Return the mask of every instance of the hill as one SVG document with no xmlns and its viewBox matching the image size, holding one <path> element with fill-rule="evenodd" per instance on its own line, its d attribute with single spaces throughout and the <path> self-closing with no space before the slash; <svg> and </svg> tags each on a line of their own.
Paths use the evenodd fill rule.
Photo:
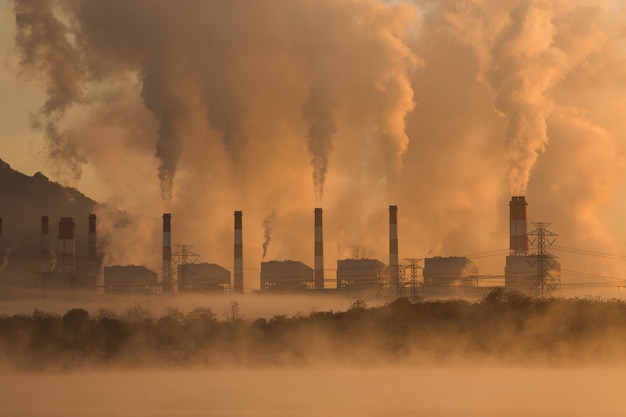
<svg viewBox="0 0 626 417">
<path fill-rule="evenodd" d="M 40 265 L 41 216 L 48 216 L 50 221 L 50 240 L 54 245 L 58 231 L 57 225 L 60 217 L 73 217 L 76 224 L 77 253 L 78 269 L 86 268 L 86 244 L 82 244 L 82 240 L 87 241 L 88 216 L 94 209 L 97 203 L 75 189 L 63 186 L 50 180 L 40 172 L 29 176 L 12 169 L 9 164 L 0 159 L 0 217 L 2 218 L 3 232 L 0 242 L 0 249 L 3 262 L 0 265 L 0 285 L 31 285 L 38 277 Z"/>
</svg>

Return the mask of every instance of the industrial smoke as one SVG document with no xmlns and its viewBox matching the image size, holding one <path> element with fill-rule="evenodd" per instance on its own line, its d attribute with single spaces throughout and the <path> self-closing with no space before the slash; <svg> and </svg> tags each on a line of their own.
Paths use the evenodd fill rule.
<svg viewBox="0 0 626 417">
<path fill-rule="evenodd" d="M 332 215 L 324 222 L 326 247 L 359 248 L 359 253 L 384 260 L 387 253 L 386 207 L 392 203 L 403 207 L 402 236 L 420 236 L 403 243 L 403 252 L 411 256 L 460 254 L 506 248 L 507 223 L 503 205 L 492 203 L 523 195 L 533 200 L 533 212 L 554 222 L 567 247 L 592 247 L 601 252 L 620 253 L 625 233 L 617 191 L 624 187 L 622 146 L 626 141 L 626 120 L 614 111 L 625 107 L 624 5 L 618 1 L 459 0 L 387 2 L 382 0 L 258 1 L 115 2 L 14 0 L 16 57 L 22 79 L 41 83 L 45 96 L 31 118 L 46 138 L 48 158 L 58 169 L 53 178 L 79 188 L 97 182 L 95 199 L 128 212 L 132 225 L 121 227 L 116 215 L 98 207 L 98 233 L 110 257 L 120 264 L 149 262 L 156 271 L 161 267 L 158 243 L 151 247 L 139 243 L 159 240 L 159 222 L 147 214 L 161 203 L 165 212 L 178 212 L 176 232 L 190 243 L 204 247 L 214 261 L 228 266 L 232 261 L 230 214 L 235 209 L 246 211 L 249 224 L 262 224 L 266 215 L 279 206 L 281 215 L 271 223 L 281 240 L 272 242 L 272 249 L 292 259 L 310 259 L 310 234 L 290 232 L 310 222 L 310 207 L 322 207 Z M 257 227 L 248 229 L 248 268 L 254 267 L 263 254 L 264 229 Z M 335 250 L 326 253 L 326 265 L 334 265 Z M 502 265 L 487 268 L 481 261 L 481 271 L 496 273 Z M 211 234 L 196 225 L 211 224 Z M 78 180 L 83 169 L 92 177 Z"/>
</svg>

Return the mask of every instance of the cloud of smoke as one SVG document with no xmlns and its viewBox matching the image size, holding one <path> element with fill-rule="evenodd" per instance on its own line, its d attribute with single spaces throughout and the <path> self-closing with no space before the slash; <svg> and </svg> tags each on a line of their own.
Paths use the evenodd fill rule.
<svg viewBox="0 0 626 417">
<path fill-rule="evenodd" d="M 470 0 L 459 3 L 456 11 L 447 16 L 456 32 L 479 53 L 483 73 L 479 76 L 485 79 L 495 91 L 495 110 L 507 120 L 505 135 L 505 156 L 511 195 L 525 195 L 530 177 L 539 155 L 545 152 L 548 142 L 548 120 L 556 105 L 551 91 L 566 79 L 567 75 L 579 65 L 587 63 L 590 57 L 605 40 L 606 34 L 587 19 L 598 17 L 599 7 L 591 2 L 585 5 L 564 1 L 523 0 L 505 2 L 475 2 Z"/>
<path fill-rule="evenodd" d="M 321 205 L 328 166 L 328 162 L 329 156 L 332 150 L 332 141 L 333 137 L 337 132 L 336 122 L 334 116 L 336 101 L 332 96 L 332 91 L 323 85 L 323 81 L 319 81 L 311 85 L 307 99 L 303 108 L 303 117 L 309 124 L 308 139 L 307 144 L 312 157 L 311 163 L 313 167 L 313 176 L 315 197 L 316 205 Z"/>
<path fill-rule="evenodd" d="M 388 252 L 387 206 L 399 204 L 402 229 L 401 258 L 432 256 L 485 252 L 508 247 L 507 205 L 511 193 L 528 195 L 530 220 L 550 221 L 561 246 L 598 248 L 613 253 L 624 252 L 623 195 L 626 121 L 617 110 L 626 106 L 621 90 L 626 88 L 623 5 L 611 0 L 581 2 L 514 0 L 414 0 L 403 3 L 372 0 L 259 2 L 133 0 L 122 2 L 31 2 L 15 1 L 16 13 L 27 6 L 46 12 L 18 17 L 18 45 L 26 74 L 59 81 L 49 98 L 57 131 L 85 159 L 106 190 L 107 204 L 125 209 L 132 222 L 116 231 L 115 215 L 99 214 L 111 263 L 159 263 L 159 185 L 177 220 L 172 236 L 194 246 L 222 265 L 232 265 L 232 210 L 244 210 L 246 287 L 258 287 L 258 262 L 263 253 L 264 229 L 257 227 L 275 207 L 282 214 L 272 221 L 272 249 L 283 258 L 311 262 L 310 210 L 324 195 L 324 235 L 326 244 L 345 248 L 337 257 L 349 256 L 350 248 L 360 248 L 368 256 L 384 260 Z M 59 38 L 34 37 L 41 21 L 59 23 Z M 502 273 L 503 259 L 480 259 L 480 273 Z M 325 262 L 333 266 L 333 254 L 327 253 Z M 563 256 L 561 264 L 578 261 Z M 58 54 L 42 54 L 60 48 Z"/>
<path fill-rule="evenodd" d="M 15 41 L 21 55 L 21 66 L 23 74 L 32 74 L 42 79 L 46 86 L 47 100 L 36 113 L 31 115 L 31 123 L 33 127 L 44 132 L 47 142 L 47 151 L 57 177 L 67 182 L 76 183 L 82 175 L 82 164 L 86 163 L 85 157 L 80 154 L 74 140 L 61 130 L 59 124 L 64 114 L 71 105 L 80 102 L 82 96 L 80 59 L 79 54 L 71 42 L 69 29 L 55 14 L 56 1 L 50 0 L 39 1 L 25 0 L 14 0 L 14 9 L 17 31 L 15 37 Z"/>
<path fill-rule="evenodd" d="M 272 209 L 272 212 L 264 219 L 263 223 L 264 235 L 264 239 L 262 247 L 263 249 L 262 260 L 264 260 L 266 256 L 268 247 L 271 240 L 272 227 L 272 223 L 276 215 L 276 211 Z"/>
</svg>

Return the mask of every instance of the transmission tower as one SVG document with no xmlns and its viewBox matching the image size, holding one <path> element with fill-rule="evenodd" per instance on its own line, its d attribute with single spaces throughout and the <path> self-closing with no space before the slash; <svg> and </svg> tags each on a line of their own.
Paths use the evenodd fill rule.
<svg viewBox="0 0 626 417">
<path fill-rule="evenodd" d="M 199 255 L 191 251 L 192 245 L 176 245 L 176 250 L 172 257 L 174 264 L 178 267 L 174 268 L 173 274 L 176 278 L 175 280 L 178 284 L 178 289 L 183 289 L 187 287 L 189 283 L 190 279 L 188 270 L 179 276 L 179 270 L 178 266 L 181 265 L 194 264 L 198 261 Z"/>
<path fill-rule="evenodd" d="M 561 284 L 560 273 L 557 269 L 557 264 L 556 257 L 547 251 L 547 247 L 553 245 L 556 239 L 557 234 L 552 232 L 547 229 L 550 223 L 546 222 L 532 222 L 536 229 L 528 234 L 535 237 L 532 243 L 537 245 L 537 251 L 535 255 L 536 261 L 537 273 L 537 279 L 533 287 L 538 289 L 541 295 L 545 295 L 549 291 L 559 288 Z"/>
<path fill-rule="evenodd" d="M 418 277 L 418 273 L 419 269 L 424 269 L 421 265 L 417 264 L 424 259 L 416 258 L 405 258 L 409 263 L 408 268 L 410 272 L 410 279 L 409 283 L 410 291 L 410 296 L 413 300 L 417 298 L 417 289 L 419 285 Z"/>
</svg>

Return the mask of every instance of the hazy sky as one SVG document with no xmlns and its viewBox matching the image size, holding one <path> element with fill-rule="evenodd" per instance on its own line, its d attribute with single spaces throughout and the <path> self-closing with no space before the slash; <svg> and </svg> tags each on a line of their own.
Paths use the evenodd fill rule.
<svg viewBox="0 0 626 417">
<path fill-rule="evenodd" d="M 0 28 L 0 91 L 0 158 L 28 175 L 39 171 L 102 202 L 125 209 L 136 222 L 113 236 L 105 207 L 98 213 L 101 233 L 110 236 L 108 263 L 138 263 L 159 269 L 161 212 L 172 211 L 173 243 L 192 244 L 204 260 L 232 267 L 233 210 L 243 210 L 246 287 L 256 287 L 264 239 L 264 221 L 271 216 L 271 238 L 266 259 L 296 259 L 313 265 L 313 207 L 323 206 L 327 277 L 333 277 L 337 259 L 362 254 L 388 262 L 388 205 L 398 204 L 400 258 L 475 254 L 508 248 L 508 203 L 511 195 L 527 195 L 530 221 L 550 221 L 562 247 L 626 255 L 626 173 L 624 148 L 626 133 L 626 11 L 620 1 L 519 0 L 311 1 L 182 1 L 23 1 L 4 3 Z M 625 261 L 558 253 L 566 271 L 623 277 Z M 476 258 L 482 273 L 504 273 L 502 257 Z"/>
</svg>

